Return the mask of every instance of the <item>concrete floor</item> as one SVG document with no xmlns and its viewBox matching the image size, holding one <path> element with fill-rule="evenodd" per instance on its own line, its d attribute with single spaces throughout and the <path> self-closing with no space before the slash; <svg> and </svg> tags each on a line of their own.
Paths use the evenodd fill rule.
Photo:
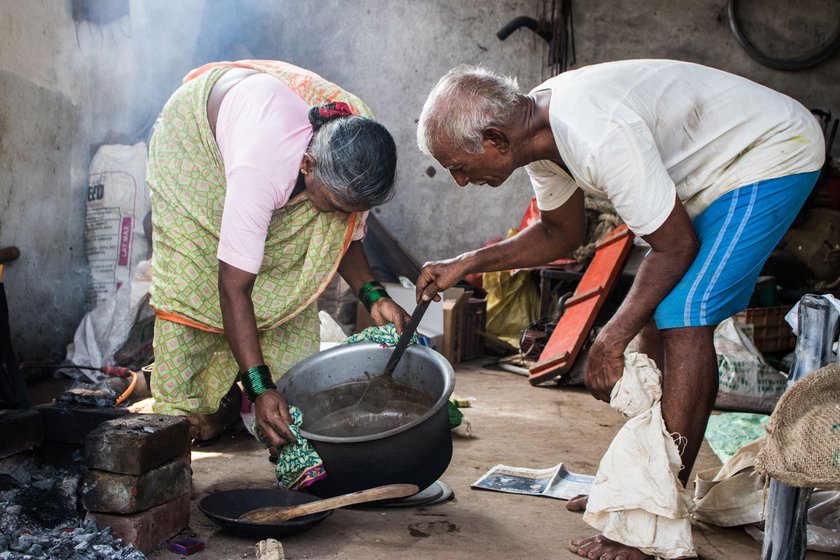
<svg viewBox="0 0 840 560">
<path fill-rule="evenodd" d="M 568 540 L 595 533 L 579 515 L 566 511 L 562 500 L 470 489 L 470 485 L 496 463 L 537 468 L 550 467 L 562 461 L 570 471 L 594 475 L 599 459 L 624 421 L 604 404 L 594 400 L 584 390 L 552 387 L 532 388 L 523 376 L 484 367 L 486 359 L 456 366 L 456 394 L 473 402 L 464 412 L 471 425 L 471 437 L 460 427 L 454 433 L 454 456 L 441 480 L 453 488 L 456 497 L 451 502 L 420 508 L 365 510 L 339 510 L 310 531 L 282 540 L 287 559 L 473 559 L 548 559 L 579 558 L 566 550 Z M 207 545 L 205 551 L 193 557 L 199 560 L 253 558 L 255 541 L 220 530 L 196 508 L 199 500 L 211 492 L 238 487 L 271 487 L 274 472 L 265 452 L 242 430 L 211 446 L 193 450 L 194 495 L 190 530 Z M 709 560 L 758 559 L 760 546 L 741 529 L 726 529 L 696 524 L 694 528 L 695 544 L 702 558 Z M 705 442 L 696 466 L 701 469 L 721 464 Z M 162 546 L 148 555 L 149 559 L 172 559 L 174 555 Z M 835 557 L 827 554 L 808 553 L 808 560 Z"/>
</svg>

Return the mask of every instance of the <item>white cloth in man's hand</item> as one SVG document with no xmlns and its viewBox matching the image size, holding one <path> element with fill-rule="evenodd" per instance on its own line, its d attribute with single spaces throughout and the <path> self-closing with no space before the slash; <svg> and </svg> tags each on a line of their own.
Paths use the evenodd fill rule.
<svg viewBox="0 0 840 560">
<path fill-rule="evenodd" d="M 652 360 L 643 354 L 631 352 L 625 354 L 625 367 L 623 376 L 612 390 L 610 406 L 630 418 L 618 433 L 600 462 L 583 520 L 602 532 L 609 539 L 638 548 L 648 555 L 671 559 L 695 555 L 689 520 L 689 512 L 678 475 L 681 468 L 681 462 L 677 446 L 665 427 L 661 411 L 661 374 Z"/>
</svg>

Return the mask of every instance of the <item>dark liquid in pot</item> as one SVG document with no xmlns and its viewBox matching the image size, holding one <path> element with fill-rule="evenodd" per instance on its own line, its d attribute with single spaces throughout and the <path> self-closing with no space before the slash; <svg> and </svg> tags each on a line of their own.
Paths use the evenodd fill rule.
<svg viewBox="0 0 840 560">
<path fill-rule="evenodd" d="M 345 384 L 320 393 L 307 404 L 301 403 L 300 407 L 304 414 L 303 428 L 314 434 L 333 437 L 352 437 L 378 434 L 407 424 L 421 417 L 434 405 L 436 400 L 433 396 L 390 380 L 389 384 L 385 387 L 388 397 L 387 405 L 381 413 L 375 414 L 361 408 L 357 404 L 368 383 L 360 382 Z"/>
</svg>

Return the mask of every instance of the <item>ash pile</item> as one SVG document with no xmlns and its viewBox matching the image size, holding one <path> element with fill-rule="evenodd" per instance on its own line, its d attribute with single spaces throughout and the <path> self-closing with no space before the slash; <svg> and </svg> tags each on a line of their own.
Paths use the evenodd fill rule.
<svg viewBox="0 0 840 560">
<path fill-rule="evenodd" d="M 112 535 L 109 528 L 100 531 L 93 520 L 83 520 L 79 517 L 85 512 L 78 497 L 84 474 L 84 467 L 61 469 L 49 464 L 39 465 L 33 460 L 23 460 L 8 472 L 0 475 L 0 560 L 145 560 L 145 555 L 130 545 L 123 546 L 120 540 Z"/>
</svg>

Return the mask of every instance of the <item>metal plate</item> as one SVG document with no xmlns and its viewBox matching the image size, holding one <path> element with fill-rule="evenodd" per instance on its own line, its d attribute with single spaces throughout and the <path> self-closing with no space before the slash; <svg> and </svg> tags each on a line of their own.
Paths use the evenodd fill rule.
<svg viewBox="0 0 840 560">
<path fill-rule="evenodd" d="M 438 480 L 425 489 L 409 497 L 392 501 L 382 504 L 372 504 L 369 508 L 400 508 L 426 506 L 445 502 L 453 498 L 454 494 L 451 488 L 446 484 Z M 356 508 L 364 509 L 367 504 L 359 504 Z"/>
</svg>

